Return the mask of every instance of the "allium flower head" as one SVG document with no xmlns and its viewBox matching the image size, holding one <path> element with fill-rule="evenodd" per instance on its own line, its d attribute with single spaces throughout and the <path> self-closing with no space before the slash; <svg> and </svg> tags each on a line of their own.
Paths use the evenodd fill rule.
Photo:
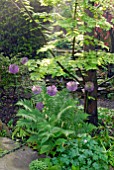
<svg viewBox="0 0 114 170">
<path fill-rule="evenodd" d="M 15 74 L 19 72 L 19 68 L 18 65 L 14 64 L 11 64 L 9 67 L 9 72 L 13 74 Z"/>
<path fill-rule="evenodd" d="M 32 88 L 32 92 L 35 94 L 40 94 L 42 90 L 41 87 L 37 86 L 33 86 Z"/>
<path fill-rule="evenodd" d="M 47 94 L 49 94 L 51 96 L 57 95 L 56 94 L 58 91 L 56 86 L 54 85 L 50 86 L 48 86 L 47 89 Z"/>
<path fill-rule="evenodd" d="M 36 105 L 36 108 L 41 111 L 42 110 L 44 106 L 42 102 L 38 102 Z"/>
<path fill-rule="evenodd" d="M 94 90 L 94 86 L 93 82 L 89 81 L 85 83 L 85 90 L 89 92 L 92 92 Z"/>
<path fill-rule="evenodd" d="M 28 58 L 27 57 L 23 57 L 21 61 L 21 62 L 23 65 L 28 62 Z"/>
<path fill-rule="evenodd" d="M 67 83 L 67 89 L 70 91 L 76 91 L 78 87 L 78 85 L 75 81 L 71 81 Z"/>
</svg>

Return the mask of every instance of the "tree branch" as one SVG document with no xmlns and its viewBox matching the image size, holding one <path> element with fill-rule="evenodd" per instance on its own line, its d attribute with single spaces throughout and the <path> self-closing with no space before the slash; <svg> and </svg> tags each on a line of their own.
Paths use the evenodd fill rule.
<svg viewBox="0 0 114 170">
<path fill-rule="evenodd" d="M 61 67 L 64 72 L 70 76 L 75 80 L 83 87 L 84 87 L 84 84 L 77 78 L 66 69 L 59 61 L 56 61 L 59 66 Z M 54 58 L 56 57 L 52 50 L 49 50 L 50 54 L 51 53 Z"/>
<path fill-rule="evenodd" d="M 11 1 L 16 7 L 17 8 L 19 9 L 17 10 L 21 10 L 19 6 L 12 0 Z"/>
<path fill-rule="evenodd" d="M 112 77 L 103 82 L 98 85 L 98 87 L 99 87 L 105 83 L 113 79 L 114 78 L 114 74 Z"/>
<path fill-rule="evenodd" d="M 48 31 L 51 31 L 39 23 L 36 22 L 31 14 L 27 9 L 22 0 L 19 0 L 19 2 L 20 2 L 22 6 L 25 10 L 29 16 L 30 18 L 36 26 L 39 26 L 44 29 Z M 20 10 L 22 9 L 12 0 L 10 1 Z"/>
<path fill-rule="evenodd" d="M 72 58 L 75 59 L 74 55 L 75 53 L 75 45 L 76 37 L 74 35 L 72 43 Z M 76 19 L 77 7 L 77 3 L 78 5 L 77 0 L 75 2 L 74 17 L 73 15 L 74 22 Z"/>
</svg>

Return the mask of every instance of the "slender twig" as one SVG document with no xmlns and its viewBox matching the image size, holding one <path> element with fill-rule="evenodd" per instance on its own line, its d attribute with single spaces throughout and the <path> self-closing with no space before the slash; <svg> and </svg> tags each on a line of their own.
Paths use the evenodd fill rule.
<svg viewBox="0 0 114 170">
<path fill-rule="evenodd" d="M 72 43 L 72 58 L 75 59 L 74 55 L 75 53 L 75 45 L 76 37 L 74 35 Z M 74 22 L 76 19 L 77 8 L 77 4 L 78 6 L 77 0 L 75 2 L 74 17 L 73 15 Z"/>
<path fill-rule="evenodd" d="M 98 85 L 98 87 L 99 87 L 105 83 L 113 79 L 114 78 L 114 74 L 112 77 L 103 82 Z"/>
<path fill-rule="evenodd" d="M 17 8 L 19 9 L 17 10 L 21 10 L 19 6 L 12 0 L 11 1 L 16 7 Z"/>
<path fill-rule="evenodd" d="M 76 37 L 74 35 L 73 39 L 72 44 L 73 42 L 72 47 L 72 59 L 75 59 L 75 55 L 74 57 L 75 51 L 75 45 Z"/>
</svg>

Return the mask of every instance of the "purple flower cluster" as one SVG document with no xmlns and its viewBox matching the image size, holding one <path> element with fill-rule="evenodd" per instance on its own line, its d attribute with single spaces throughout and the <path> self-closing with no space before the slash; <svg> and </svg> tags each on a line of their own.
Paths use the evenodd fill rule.
<svg viewBox="0 0 114 170">
<path fill-rule="evenodd" d="M 18 65 L 14 64 L 11 64 L 9 67 L 9 72 L 13 74 L 15 74 L 19 72 L 19 68 Z"/>
<path fill-rule="evenodd" d="M 36 108 L 41 111 L 42 110 L 44 106 L 42 102 L 38 102 L 37 104 L 36 102 Z"/>
<path fill-rule="evenodd" d="M 58 91 L 56 86 L 54 85 L 50 86 L 48 86 L 47 89 L 47 94 L 51 96 L 57 95 L 56 94 Z"/>
<path fill-rule="evenodd" d="M 67 86 L 66 86 L 69 91 L 76 91 L 78 87 L 78 86 L 77 82 L 73 81 L 71 81 L 67 83 Z"/>
<path fill-rule="evenodd" d="M 47 89 L 47 94 L 51 96 L 57 95 L 56 94 L 58 91 L 56 86 L 54 85 L 50 86 L 48 86 Z M 35 94 L 40 94 L 42 90 L 41 87 L 37 86 L 33 86 L 32 88 L 32 92 Z M 36 102 L 36 108 L 40 111 L 44 108 L 44 104 L 42 102 L 38 102 L 37 104 Z"/>
<path fill-rule="evenodd" d="M 28 58 L 27 57 L 23 57 L 21 61 L 21 62 L 23 65 L 27 63 L 28 62 Z"/>
<path fill-rule="evenodd" d="M 55 96 L 56 95 L 58 91 L 56 86 L 54 85 L 50 85 L 52 86 L 48 86 L 47 89 L 47 94 L 50 96 Z M 76 91 L 78 87 L 78 85 L 75 81 L 71 81 L 67 83 L 67 89 L 70 91 Z M 32 88 L 32 92 L 35 94 L 40 94 L 42 90 L 41 87 L 37 86 L 33 86 Z M 44 106 L 42 102 L 40 102 L 36 104 L 36 108 L 41 111 L 42 110 Z"/>
<path fill-rule="evenodd" d="M 89 81 L 85 83 L 85 90 L 89 92 L 92 92 L 94 90 L 94 86 L 93 82 Z"/>
<path fill-rule="evenodd" d="M 9 68 L 9 72 L 13 74 L 15 74 L 19 72 L 19 68 L 18 65 L 14 64 L 10 64 Z M 24 65 L 27 61 L 28 63 L 28 58 L 27 57 L 23 57 L 21 61 L 21 65 L 22 63 Z"/>
<path fill-rule="evenodd" d="M 40 94 L 42 90 L 41 87 L 37 86 L 33 86 L 32 88 L 32 92 L 35 94 Z"/>
</svg>

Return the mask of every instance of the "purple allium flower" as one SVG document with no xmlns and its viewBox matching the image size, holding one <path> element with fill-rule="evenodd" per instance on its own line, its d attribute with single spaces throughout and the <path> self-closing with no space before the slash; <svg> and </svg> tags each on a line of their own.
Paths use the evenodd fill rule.
<svg viewBox="0 0 114 170">
<path fill-rule="evenodd" d="M 56 94 L 58 91 L 56 86 L 54 85 L 50 86 L 48 86 L 47 89 L 47 94 L 49 94 L 51 96 L 57 95 Z"/>
<path fill-rule="evenodd" d="M 9 72 L 13 74 L 15 74 L 19 72 L 19 68 L 18 65 L 14 64 L 11 64 L 9 67 Z"/>
<path fill-rule="evenodd" d="M 93 82 L 89 81 L 85 83 L 85 90 L 89 92 L 92 92 L 94 90 L 94 86 Z"/>
<path fill-rule="evenodd" d="M 36 108 L 41 111 L 42 110 L 44 106 L 42 102 L 40 102 L 36 104 Z"/>
<path fill-rule="evenodd" d="M 23 57 L 21 61 L 21 62 L 23 65 L 28 62 L 28 58 L 27 57 Z"/>
<path fill-rule="evenodd" d="M 41 87 L 37 86 L 33 86 L 32 88 L 32 92 L 35 94 L 40 94 L 42 90 Z"/>
<path fill-rule="evenodd" d="M 67 89 L 70 91 L 76 91 L 78 87 L 78 85 L 75 81 L 71 81 L 67 83 Z"/>
</svg>

